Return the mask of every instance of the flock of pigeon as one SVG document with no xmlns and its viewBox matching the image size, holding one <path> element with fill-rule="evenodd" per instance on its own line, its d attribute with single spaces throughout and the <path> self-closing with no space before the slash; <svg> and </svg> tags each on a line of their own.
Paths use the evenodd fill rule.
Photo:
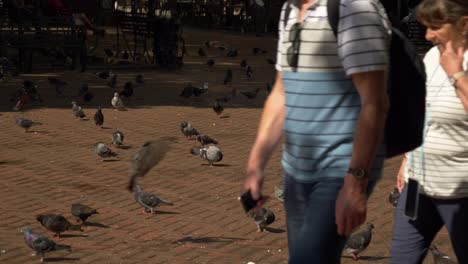
<svg viewBox="0 0 468 264">
<path fill-rule="evenodd" d="M 144 212 L 154 214 L 157 207 L 161 205 L 170 206 L 174 204 L 151 193 L 145 192 L 136 182 L 137 178 L 145 176 L 150 170 L 162 160 L 169 149 L 170 142 L 166 139 L 145 142 L 141 148 L 135 153 L 130 162 L 129 182 L 127 188 L 130 192 L 134 192 L 134 200 L 144 208 Z M 36 218 L 44 228 L 52 232 L 57 236 L 68 230 L 83 231 L 82 226 L 86 224 L 87 217 L 98 213 L 97 210 L 82 204 L 71 204 L 71 214 L 82 224 L 78 225 L 71 224 L 66 218 L 59 214 L 52 214 L 38 215 Z M 212 166 L 223 159 L 223 153 L 218 146 L 218 141 L 194 128 L 190 122 L 182 121 L 180 125 L 180 131 L 188 140 L 195 140 L 200 143 L 200 147 L 190 149 L 190 153 L 204 159 Z M 127 111 L 125 100 L 129 100 L 134 92 L 134 82 L 126 82 L 121 90 L 117 90 L 117 75 L 109 71 L 94 73 L 99 78 L 107 81 L 107 86 L 111 87 L 114 95 L 110 103 L 116 111 Z M 33 231 L 27 226 L 22 229 L 26 244 L 41 256 L 41 263 L 46 252 L 58 250 L 66 250 L 71 251 L 71 246 L 57 244 L 53 240 Z M 12 100 L 17 102 L 12 110 L 18 111 L 22 110 L 29 104 L 33 102 L 43 102 L 35 83 L 29 80 L 25 80 L 22 87 L 12 95 Z M 346 243 L 345 250 L 357 261 L 358 254 L 367 248 L 372 238 L 373 225 L 369 222 L 365 229 L 353 233 Z M 262 232 L 275 221 L 275 216 L 272 210 L 264 207 L 250 211 L 248 215 L 253 218 L 257 226 L 257 231 Z M 237 96 L 237 88 L 232 88 L 231 92 L 220 98 L 216 98 L 212 106 L 213 111 L 220 117 L 224 110 L 224 104 L 228 102 Z M 200 96 L 208 91 L 208 84 L 197 87 L 188 82 L 179 95 L 186 98 Z M 109 158 L 117 158 L 118 154 L 101 142 L 96 142 L 95 147 L 95 154 L 104 161 Z M 59 96 L 64 94 L 67 82 L 56 77 L 49 77 L 48 81 Z M 430 249 L 433 253 L 435 263 L 451 263 L 447 256 L 440 252 L 434 244 Z M 82 108 L 76 101 L 72 101 L 72 114 L 78 119 L 87 121 L 87 117 Z M 41 124 L 22 117 L 16 117 L 16 124 L 28 132 L 33 125 Z M 112 133 L 112 144 L 117 148 L 124 146 L 124 133 L 117 130 Z M 84 84 L 80 88 L 78 94 L 86 102 L 93 100 L 94 94 L 89 90 L 88 85 Z M 97 128 L 101 128 L 104 123 L 104 116 L 101 107 L 97 107 L 93 120 Z M 253 79 L 253 69 L 243 58 L 240 62 L 240 68 L 244 69 L 248 80 Z M 396 186 L 394 191 L 389 194 L 388 200 L 395 208 L 400 195 Z M 206 41 L 205 46 L 209 49 L 216 48 L 223 52 L 227 49 L 216 41 Z M 223 85 L 231 85 L 233 78 L 232 69 L 228 68 L 223 81 Z M 254 92 L 246 91 L 239 92 L 248 99 L 256 98 L 261 88 L 257 88 Z M 275 197 L 283 202 L 284 196 L 283 187 L 277 186 L 274 191 Z M 238 51 L 230 48 L 226 53 L 226 57 L 238 57 Z M 144 85 L 143 75 L 139 74 L 135 76 L 135 84 Z M 199 57 L 208 57 L 204 48 L 199 48 L 198 53 Z M 253 54 L 264 54 L 268 51 L 257 48 L 253 48 Z M 213 59 L 208 59 L 206 63 L 210 69 L 216 64 Z M 267 93 L 271 93 L 272 85 L 267 82 L 266 87 Z M 268 64 L 275 64 L 273 60 L 267 59 Z"/>
</svg>

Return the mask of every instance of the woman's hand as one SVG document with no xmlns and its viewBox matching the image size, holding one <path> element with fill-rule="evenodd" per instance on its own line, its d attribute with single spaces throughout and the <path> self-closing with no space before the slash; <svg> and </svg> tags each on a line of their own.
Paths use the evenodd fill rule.
<svg viewBox="0 0 468 264">
<path fill-rule="evenodd" d="M 456 73 L 463 71 L 463 70 L 462 63 L 463 65 L 464 54 L 463 47 L 458 47 L 456 50 L 452 44 L 452 41 L 448 41 L 444 46 L 440 46 L 440 64 L 444 70 L 447 75 L 447 76 L 451 76 Z"/>
</svg>

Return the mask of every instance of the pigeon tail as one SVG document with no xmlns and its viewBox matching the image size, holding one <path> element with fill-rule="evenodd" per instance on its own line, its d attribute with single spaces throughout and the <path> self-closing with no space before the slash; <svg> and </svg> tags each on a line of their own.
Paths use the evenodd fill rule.
<svg viewBox="0 0 468 264">
<path fill-rule="evenodd" d="M 200 155 L 200 148 L 192 148 L 190 151 L 191 154 L 194 155 Z"/>
<path fill-rule="evenodd" d="M 81 228 L 81 225 L 70 225 L 69 228 L 69 230 L 81 231 L 85 231 Z"/>
<path fill-rule="evenodd" d="M 173 206 L 174 204 L 172 202 L 166 201 L 160 198 L 161 203 L 164 205 Z"/>
</svg>

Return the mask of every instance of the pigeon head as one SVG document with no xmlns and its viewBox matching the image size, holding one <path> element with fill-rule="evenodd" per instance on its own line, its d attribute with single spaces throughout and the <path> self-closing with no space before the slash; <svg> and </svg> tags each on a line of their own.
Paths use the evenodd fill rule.
<svg viewBox="0 0 468 264">
<path fill-rule="evenodd" d="M 135 189 L 136 193 L 138 193 L 142 192 L 142 188 L 138 185 L 136 185 Z"/>
<path fill-rule="evenodd" d="M 180 123 L 180 127 L 183 128 L 187 127 L 188 126 L 188 122 L 184 121 Z"/>
<path fill-rule="evenodd" d="M 97 108 L 98 111 L 101 111 L 102 109 L 101 105 L 100 107 L 99 105 Z"/>
<path fill-rule="evenodd" d="M 44 215 L 37 215 L 36 218 L 36 220 L 42 223 L 42 222 L 45 217 Z"/>
<path fill-rule="evenodd" d="M 370 230 L 374 229 L 374 225 L 372 223 L 368 223 L 367 225 L 367 229 Z"/>
<path fill-rule="evenodd" d="M 22 233 L 26 234 L 31 232 L 32 231 L 30 227 L 29 226 L 25 226 L 21 229 L 21 233 Z"/>
<path fill-rule="evenodd" d="M 114 97 L 119 97 L 119 94 L 118 93 L 114 93 Z"/>
<path fill-rule="evenodd" d="M 76 101 L 72 101 L 71 103 L 72 105 L 76 105 L 77 104 Z"/>
</svg>

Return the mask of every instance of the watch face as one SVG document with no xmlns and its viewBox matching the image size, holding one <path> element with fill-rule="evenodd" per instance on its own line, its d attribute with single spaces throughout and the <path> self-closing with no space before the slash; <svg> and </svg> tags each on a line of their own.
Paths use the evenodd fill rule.
<svg viewBox="0 0 468 264">
<path fill-rule="evenodd" d="M 355 171 L 355 175 L 356 177 L 361 178 L 365 177 L 365 171 L 362 169 L 356 169 Z"/>
</svg>

